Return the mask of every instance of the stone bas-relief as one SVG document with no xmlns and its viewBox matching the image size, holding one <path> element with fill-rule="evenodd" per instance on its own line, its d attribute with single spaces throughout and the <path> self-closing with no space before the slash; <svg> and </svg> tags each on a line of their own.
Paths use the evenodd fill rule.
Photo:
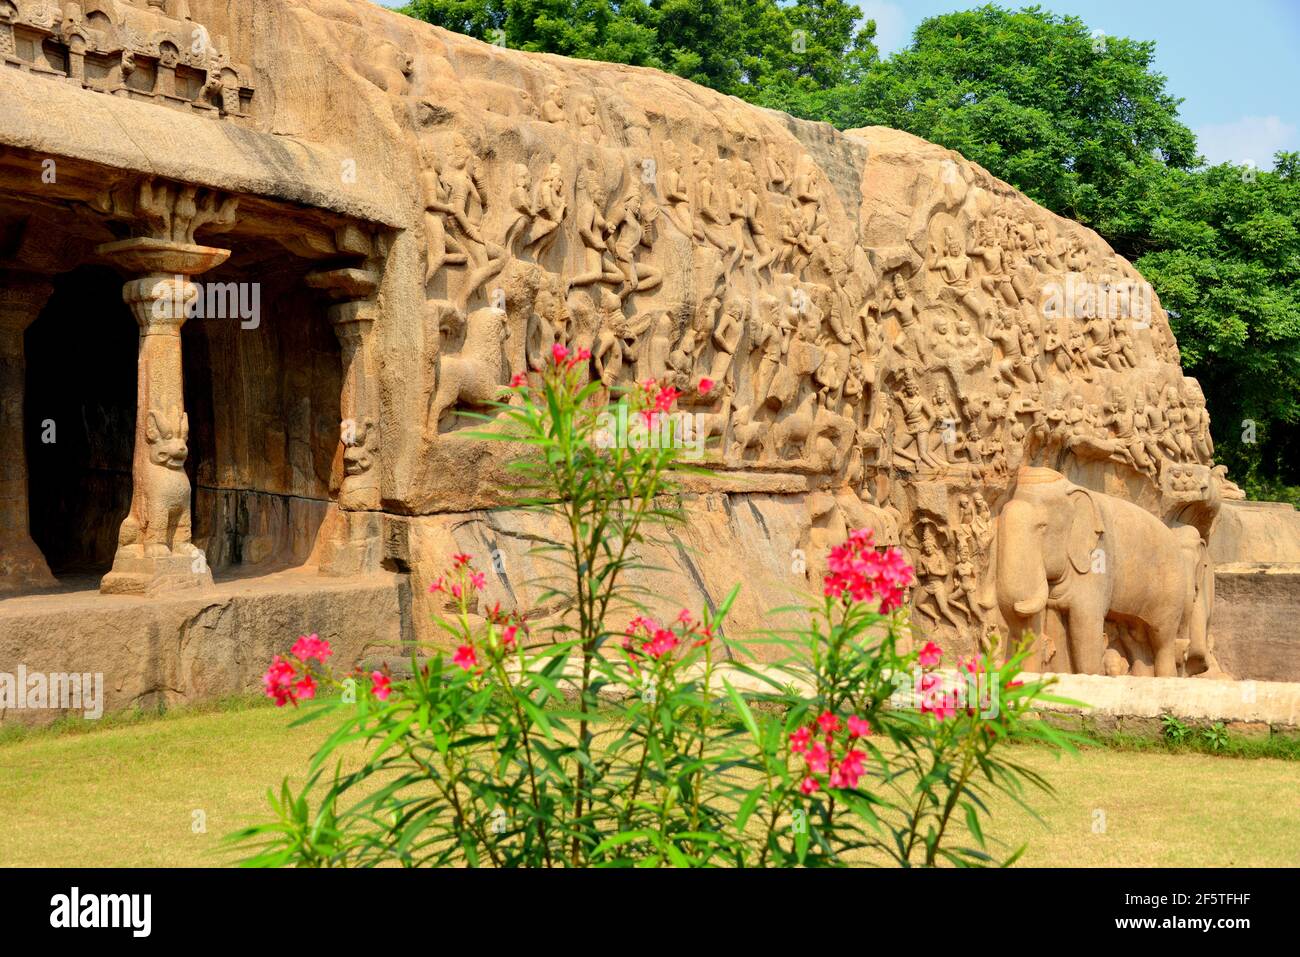
<svg viewBox="0 0 1300 957">
<path fill-rule="evenodd" d="M 682 550 L 654 557 L 678 578 L 640 582 L 657 593 L 714 602 L 742 579 L 734 626 L 755 628 L 774 595 L 820 585 L 819 554 L 858 526 L 906 550 L 918 574 L 909 605 L 919 630 L 961 655 L 1028 628 L 1041 634 L 1033 659 L 1044 670 L 1163 676 L 1232 674 L 1215 649 L 1213 535 L 1220 511 L 1242 495 L 1215 461 L 1203 393 L 1182 371 L 1167 316 L 1134 269 L 1091 232 L 1049 213 L 956 154 L 887 128 L 839 132 L 744 104 L 655 71 L 508 51 L 439 30 L 358 0 L 0 1 L 0 91 L 151 131 L 144 156 L 115 168 L 67 173 L 43 195 L 33 130 L 0 128 L 0 173 L 18 205 L 57 199 L 90 238 L 67 248 L 118 272 L 141 335 L 131 502 L 103 589 L 148 595 L 187 587 L 207 592 L 269 546 L 195 530 L 196 503 L 250 491 L 266 501 L 307 502 L 324 518 L 294 527 L 309 574 L 409 576 L 411 637 L 434 640 L 425 588 L 449 549 L 498 551 L 483 601 L 528 605 L 531 542 L 553 535 L 521 516 L 485 511 L 508 501 L 506 460 L 518 450 L 468 437 L 516 376 L 537 376 L 555 345 L 591 351 L 587 375 L 609 392 L 648 379 L 680 390 L 679 408 L 694 417 L 711 477 L 688 482 Z M 234 381 L 209 386 L 258 393 L 268 338 L 298 321 L 338 339 L 330 377 L 298 369 L 271 413 L 247 403 L 270 443 L 228 441 L 234 415 L 204 427 L 196 417 L 181 330 L 194 285 L 236 267 L 250 281 L 272 264 L 307 307 L 228 334 Z M 29 591 L 51 580 L 22 520 L 26 474 L 21 453 L 4 460 L 1 590 Z M 6 290 L 49 282 L 55 267 L 28 252 L 0 263 Z M 21 420 L 22 338 L 6 332 L 5 411 Z M 301 382 L 337 381 L 339 417 L 320 426 L 319 403 L 292 404 Z M 39 295 L 4 300 L 3 329 L 24 329 L 42 310 Z M 258 454 L 281 457 L 294 482 L 249 481 Z M 220 144 L 196 157 L 184 144 L 220 127 L 207 119 L 236 121 Z M 183 28 L 212 44 L 177 47 Z"/>
<path fill-rule="evenodd" d="M 212 35 L 203 22 L 193 18 L 188 0 L 0 0 L 0 55 L 4 64 L 36 74 L 67 81 L 87 90 L 155 102 L 220 118 L 242 119 L 249 115 L 254 91 L 248 66 L 231 62 L 227 38 Z"/>
</svg>

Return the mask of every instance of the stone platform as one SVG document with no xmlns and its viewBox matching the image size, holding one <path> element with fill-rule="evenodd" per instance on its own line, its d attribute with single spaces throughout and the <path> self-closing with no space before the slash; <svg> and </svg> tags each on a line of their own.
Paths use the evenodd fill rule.
<svg viewBox="0 0 1300 957">
<path fill-rule="evenodd" d="M 383 573 L 353 578 L 330 578 L 302 568 L 251 578 L 226 580 L 211 588 L 149 598 L 100 594 L 89 581 L 82 589 L 0 600 L 0 672 L 54 673 L 103 674 L 103 713 L 133 708 L 175 707 L 259 690 L 263 673 L 274 654 L 286 652 L 299 635 L 315 632 L 332 643 L 341 666 L 363 659 L 403 656 L 402 639 L 411 634 L 409 590 L 405 576 Z M 0 723 L 47 724 L 64 714 L 52 708 L 0 711 Z"/>
</svg>

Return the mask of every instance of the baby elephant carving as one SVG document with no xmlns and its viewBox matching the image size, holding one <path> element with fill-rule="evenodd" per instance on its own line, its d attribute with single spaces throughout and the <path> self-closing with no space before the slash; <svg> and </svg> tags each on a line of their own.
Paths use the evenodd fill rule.
<svg viewBox="0 0 1300 957">
<path fill-rule="evenodd" d="M 119 546 L 137 546 L 145 556 L 163 556 L 184 551 L 191 541 L 190 483 L 183 468 L 188 454 L 187 442 L 189 431 L 188 415 L 174 406 L 169 416 L 153 409 L 148 412 L 146 420 L 146 438 L 148 445 L 148 463 L 136 486 L 136 496 L 131 513 L 123 523 L 119 538 Z"/>
</svg>

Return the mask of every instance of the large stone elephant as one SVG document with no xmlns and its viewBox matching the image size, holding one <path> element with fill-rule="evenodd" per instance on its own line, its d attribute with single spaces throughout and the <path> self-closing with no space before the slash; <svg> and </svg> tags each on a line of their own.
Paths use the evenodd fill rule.
<svg viewBox="0 0 1300 957">
<path fill-rule="evenodd" d="M 1013 493 L 997 518 L 995 573 L 996 600 L 1015 644 L 1026 630 L 1042 636 L 1046 609 L 1057 611 L 1063 622 L 1073 672 L 1103 674 L 1106 619 L 1142 624 L 1153 655 L 1156 677 L 1170 677 L 1178 675 L 1178 641 L 1190 639 L 1198 655 L 1208 651 L 1205 579 L 1214 575 L 1193 528 L 1171 528 L 1147 511 L 1131 502 L 1078 486 L 1052 469 L 1025 467 L 1018 473 Z"/>
</svg>

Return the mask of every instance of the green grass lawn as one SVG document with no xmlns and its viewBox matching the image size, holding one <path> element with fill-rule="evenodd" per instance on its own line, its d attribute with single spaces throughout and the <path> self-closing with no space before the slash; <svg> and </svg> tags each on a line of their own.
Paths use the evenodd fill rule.
<svg viewBox="0 0 1300 957">
<path fill-rule="evenodd" d="M 39 732 L 0 739 L 0 866 L 215 866 L 231 860 L 219 847 L 222 835 L 269 816 L 264 793 L 288 771 L 300 782 L 307 760 L 326 732 L 326 722 L 289 729 L 293 711 L 254 707 L 113 724 L 77 735 Z M 1097 747 L 1060 757 L 1041 749 L 1024 749 L 1023 758 L 1055 784 L 1058 795 L 1034 798 L 1045 825 L 1008 802 L 996 804 L 988 835 L 1013 847 L 1028 841 L 1024 864 L 1044 866 L 1300 866 L 1300 762 L 1267 759 L 1247 760 L 1197 754 L 1142 753 Z M 196 830 L 197 812 L 202 812 L 203 830 Z"/>
</svg>

